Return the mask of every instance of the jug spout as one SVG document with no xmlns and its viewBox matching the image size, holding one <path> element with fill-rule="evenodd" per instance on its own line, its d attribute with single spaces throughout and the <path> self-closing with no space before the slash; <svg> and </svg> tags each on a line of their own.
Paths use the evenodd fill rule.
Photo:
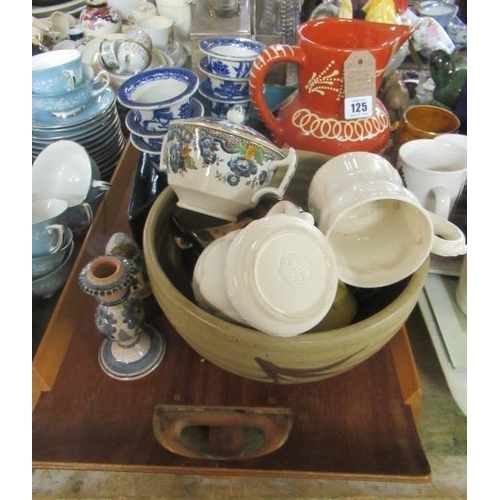
<svg viewBox="0 0 500 500">
<path fill-rule="evenodd" d="M 387 67 L 392 57 L 410 37 L 413 31 L 412 26 L 379 23 L 355 19 L 324 18 L 307 21 L 298 27 L 295 45 L 278 44 L 269 46 L 261 52 L 252 65 L 249 81 L 250 94 L 254 107 L 280 147 L 286 145 L 301 149 L 336 155 L 347 151 L 360 150 L 380 153 L 388 143 L 390 131 L 390 121 L 387 110 L 376 97 L 368 113 L 360 117 L 345 116 L 344 65 L 353 52 L 369 52 L 373 57 L 375 64 L 374 84 L 376 93 L 380 87 Z M 264 84 L 266 75 L 271 67 L 278 63 L 291 63 L 297 65 L 298 81 L 298 90 L 283 103 L 276 116 L 267 107 L 264 97 Z"/>
</svg>

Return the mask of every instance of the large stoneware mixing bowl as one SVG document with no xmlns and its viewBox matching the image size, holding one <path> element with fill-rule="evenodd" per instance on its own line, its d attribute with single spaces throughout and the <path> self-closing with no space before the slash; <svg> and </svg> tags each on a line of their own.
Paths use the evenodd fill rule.
<svg viewBox="0 0 500 500">
<path fill-rule="evenodd" d="M 236 375 L 262 382 L 292 384 L 311 382 L 334 376 L 351 369 L 376 353 L 399 331 L 416 305 L 427 275 L 428 260 L 410 277 L 400 282 L 383 288 L 362 290 L 358 297 L 360 301 L 357 315 L 349 326 L 331 330 L 307 332 L 292 338 L 275 337 L 249 328 L 236 325 L 212 315 L 196 305 L 190 283 L 191 277 L 184 253 L 175 242 L 176 230 L 171 220 L 178 200 L 173 190 L 167 187 L 159 196 L 150 210 L 144 229 L 143 246 L 147 270 L 154 295 L 159 305 L 171 324 L 189 345 L 199 354 L 212 363 Z M 315 153 L 299 152 L 298 170 L 286 194 L 295 202 L 305 207 L 308 185 L 313 173 L 330 157 Z"/>
</svg>

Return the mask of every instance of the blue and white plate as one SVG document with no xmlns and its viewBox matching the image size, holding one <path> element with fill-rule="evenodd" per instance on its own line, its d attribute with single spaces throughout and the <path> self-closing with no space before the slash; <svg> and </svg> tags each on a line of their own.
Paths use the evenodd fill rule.
<svg viewBox="0 0 500 500">
<path fill-rule="evenodd" d="M 198 88 L 199 82 L 199 78 L 196 73 L 188 69 L 168 67 L 169 68 L 160 68 L 144 71 L 127 79 L 118 89 L 117 94 L 117 99 L 124 107 L 134 109 L 148 109 L 167 108 L 181 102 L 186 100 L 194 94 Z M 148 98 L 157 92 L 156 86 L 156 82 L 162 82 L 162 92 L 158 91 L 159 97 L 152 102 L 147 102 L 144 96 L 148 94 Z"/>
<path fill-rule="evenodd" d="M 210 101 L 218 103 L 222 103 L 230 105 L 239 104 L 246 104 L 251 102 L 251 98 L 249 96 L 245 96 L 238 98 L 230 99 L 216 95 L 213 91 L 211 87 L 210 81 L 208 79 L 204 79 L 200 84 L 198 91 L 204 97 Z"/>
<path fill-rule="evenodd" d="M 154 156 L 160 156 L 161 148 L 161 144 L 159 148 L 156 148 L 147 144 L 143 138 L 135 134 L 131 133 L 130 136 L 130 140 L 134 147 L 140 151 L 148 154 Z"/>
</svg>

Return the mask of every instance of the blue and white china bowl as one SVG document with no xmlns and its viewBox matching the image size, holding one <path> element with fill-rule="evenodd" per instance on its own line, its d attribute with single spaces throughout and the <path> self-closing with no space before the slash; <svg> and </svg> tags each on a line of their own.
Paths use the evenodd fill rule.
<svg viewBox="0 0 500 500">
<path fill-rule="evenodd" d="M 175 107 L 179 107 L 190 99 L 197 90 L 199 85 L 199 79 L 196 73 L 188 69 L 182 68 L 158 68 L 147 70 L 129 78 L 118 88 L 117 95 L 118 100 L 125 108 L 141 110 L 168 109 Z"/>
<path fill-rule="evenodd" d="M 209 83 L 209 88 L 214 95 L 226 99 L 236 99 L 249 97 L 249 82 L 248 78 L 237 78 L 223 77 L 219 75 L 216 75 L 209 70 L 207 57 L 203 57 L 199 63 L 199 69 L 206 75 L 206 79 Z"/>
<path fill-rule="evenodd" d="M 78 113 L 79 109 L 90 103 L 93 98 L 103 93 L 110 84 L 110 75 L 105 71 L 100 71 L 95 77 L 92 67 L 88 65 L 84 65 L 84 72 L 83 82 L 72 90 L 69 90 L 63 93 L 51 94 L 32 94 L 32 107 L 38 110 L 51 113 L 56 117 L 58 113 L 73 114 Z"/>
<path fill-rule="evenodd" d="M 156 138 L 164 136 L 167 129 L 161 130 L 151 130 L 143 127 L 138 113 L 134 110 L 129 110 L 125 117 L 125 125 L 129 132 L 139 136 Z M 192 98 L 192 112 L 190 117 L 200 117 L 204 115 L 204 108 L 201 102 L 197 98 Z"/>
<path fill-rule="evenodd" d="M 37 278 L 32 280 L 32 296 L 38 298 L 49 298 L 62 288 L 66 282 L 72 268 L 72 256 L 74 252 L 74 242 L 71 241 L 69 248 L 62 263 L 52 271 Z"/>
<path fill-rule="evenodd" d="M 458 6 L 445 0 L 430 0 L 428 1 L 420 2 L 418 9 L 419 15 L 423 17 L 427 16 L 435 19 L 445 30 L 452 18 L 457 15 L 459 8 Z"/>
<path fill-rule="evenodd" d="M 71 250 L 71 245 L 73 241 L 73 234 L 71 230 L 66 229 L 63 245 L 57 252 L 36 256 L 32 256 L 32 279 L 37 279 L 52 272 L 63 263 L 67 255 Z"/>
<path fill-rule="evenodd" d="M 226 119 L 229 113 L 236 105 L 242 108 L 244 115 L 243 122 L 247 122 L 250 115 L 250 110 L 252 103 L 251 98 L 226 99 L 218 96 L 211 90 L 208 80 L 204 79 L 201 83 L 198 92 L 209 102 L 209 107 L 207 110 L 207 114 L 212 117 L 217 118 Z"/>
<path fill-rule="evenodd" d="M 233 78 L 248 78 L 253 61 L 267 45 L 257 41 L 244 38 L 216 36 L 202 39 L 199 43 L 199 48 L 208 58 L 208 67 L 212 73 Z"/>
<path fill-rule="evenodd" d="M 282 197 L 295 171 L 296 165 L 296 155 L 291 147 L 288 152 L 280 149 L 261 134 L 249 127 L 224 120 L 205 117 L 172 121 L 163 142 L 160 161 L 160 171 L 166 172 L 168 184 L 177 194 L 179 207 L 233 222 L 244 211 L 256 206 L 261 196 L 271 194 Z M 279 187 L 271 187 L 271 182 L 277 170 L 282 167 L 286 169 Z"/>
</svg>

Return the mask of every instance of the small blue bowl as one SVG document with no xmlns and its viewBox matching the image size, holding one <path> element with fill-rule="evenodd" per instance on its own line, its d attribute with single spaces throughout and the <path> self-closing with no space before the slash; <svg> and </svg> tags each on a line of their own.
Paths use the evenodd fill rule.
<svg viewBox="0 0 500 500">
<path fill-rule="evenodd" d="M 199 78 L 195 72 L 184 68 L 179 68 L 169 67 L 167 68 L 158 68 L 145 71 L 133 76 L 128 79 L 118 88 L 116 96 L 118 101 L 125 107 L 131 109 L 143 110 L 164 109 L 180 105 L 189 100 L 199 87 Z"/>
<path fill-rule="evenodd" d="M 216 95 L 222 98 L 233 99 L 249 97 L 249 78 L 234 78 L 217 75 L 211 72 L 209 66 L 207 57 L 203 57 L 199 62 L 199 68 L 206 76 L 206 78 L 209 82 L 210 88 L 214 95 Z"/>
</svg>

